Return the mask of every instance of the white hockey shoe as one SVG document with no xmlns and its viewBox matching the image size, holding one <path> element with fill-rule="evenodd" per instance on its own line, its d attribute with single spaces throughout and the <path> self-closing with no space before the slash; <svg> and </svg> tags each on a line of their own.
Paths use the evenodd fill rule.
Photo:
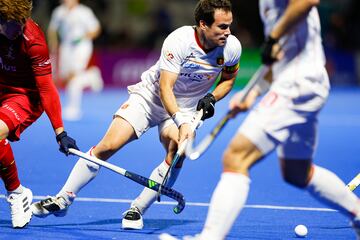
<svg viewBox="0 0 360 240">
<path fill-rule="evenodd" d="M 142 229 L 144 225 L 143 223 L 143 219 L 140 211 L 135 207 L 131 207 L 131 208 L 123 213 L 122 226 L 123 229 L 134 229 L 138 230 Z"/>
<path fill-rule="evenodd" d="M 72 201 L 67 201 L 64 197 L 60 196 L 56 196 L 54 197 L 49 197 L 43 200 L 36 202 L 31 205 L 31 209 L 34 216 L 41 218 L 44 218 L 52 214 L 57 217 L 64 217 L 67 213 L 68 208 L 72 203 Z"/>
<path fill-rule="evenodd" d="M 13 228 L 22 228 L 26 226 L 30 221 L 32 216 L 32 212 L 30 208 L 30 205 L 32 201 L 33 197 L 33 195 L 30 189 L 23 187 L 23 192 L 20 194 L 16 193 L 12 193 L 8 195 L 6 199 L 10 206 L 12 224 Z"/>
</svg>

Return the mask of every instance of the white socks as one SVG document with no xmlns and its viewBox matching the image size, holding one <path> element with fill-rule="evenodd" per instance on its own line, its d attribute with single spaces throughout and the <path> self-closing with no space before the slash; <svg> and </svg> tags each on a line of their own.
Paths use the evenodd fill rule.
<svg viewBox="0 0 360 240">
<path fill-rule="evenodd" d="M 241 174 L 224 172 L 213 194 L 210 204 L 206 221 L 200 239 L 215 240 L 224 239 L 230 230 L 230 229 L 244 205 L 246 201 L 249 189 L 249 185 L 250 181 L 248 177 Z M 318 166 L 314 166 L 314 173 L 307 189 L 316 198 L 339 210 L 344 214 L 352 218 L 355 216 L 360 217 L 360 202 L 356 195 L 350 191 L 340 179 L 332 172 Z"/>
<path fill-rule="evenodd" d="M 221 178 L 212 196 L 205 225 L 201 234 L 201 239 L 213 240 L 224 239 L 225 238 L 237 217 L 245 204 L 248 195 L 249 189 L 250 179 L 246 176 L 239 173 L 235 173 L 225 172 L 221 174 Z"/>
<path fill-rule="evenodd" d="M 338 178 L 335 174 L 330 171 L 318 166 L 314 166 L 314 171 L 313 176 L 309 183 L 308 188 L 309 192 L 316 198 L 321 201 L 335 208 L 344 214 L 351 217 L 360 216 L 360 203 L 356 195 L 347 188 L 342 180 Z"/>
<path fill-rule="evenodd" d="M 157 196 L 157 192 L 153 190 L 146 188 L 144 188 L 140 195 L 132 202 L 131 207 L 135 206 L 141 213 L 142 215 L 148 208 L 149 206 L 155 202 Z M 161 164 L 153 170 L 149 178 L 161 184 L 163 181 L 165 175 L 170 166 L 164 161 Z M 176 180 L 180 172 L 181 168 L 173 168 L 166 184 L 166 186 L 172 187 Z"/>
<path fill-rule="evenodd" d="M 100 168 L 98 164 L 92 163 L 81 158 L 79 158 L 79 159 L 73 168 L 65 184 L 61 190 L 57 195 L 63 197 L 67 200 L 71 202 L 72 202 L 78 192 L 94 178 L 95 178 Z M 87 154 L 92 155 L 91 153 L 93 148 L 91 148 L 87 153 Z"/>
</svg>

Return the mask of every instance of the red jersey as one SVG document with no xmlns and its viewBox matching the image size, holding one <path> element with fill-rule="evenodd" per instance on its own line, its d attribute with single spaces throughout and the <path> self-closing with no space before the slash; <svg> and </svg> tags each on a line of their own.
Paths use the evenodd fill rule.
<svg viewBox="0 0 360 240">
<path fill-rule="evenodd" d="M 14 40 L 8 40 L 4 35 L 0 34 L 0 93 L 17 93 L 39 97 L 42 105 L 52 124 L 55 129 L 63 126 L 61 115 L 61 109 L 59 96 L 55 86 L 52 80 L 51 71 L 51 64 L 47 45 L 44 34 L 38 25 L 32 20 L 28 18 L 23 29 L 23 34 Z"/>
</svg>

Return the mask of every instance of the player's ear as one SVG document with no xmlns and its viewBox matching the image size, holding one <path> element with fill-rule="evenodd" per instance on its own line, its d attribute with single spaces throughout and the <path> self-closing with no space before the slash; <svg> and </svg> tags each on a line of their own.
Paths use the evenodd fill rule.
<svg viewBox="0 0 360 240">
<path fill-rule="evenodd" d="M 204 20 L 200 20 L 199 22 L 199 26 L 201 30 L 205 30 L 205 29 L 207 26 L 206 22 Z"/>
</svg>

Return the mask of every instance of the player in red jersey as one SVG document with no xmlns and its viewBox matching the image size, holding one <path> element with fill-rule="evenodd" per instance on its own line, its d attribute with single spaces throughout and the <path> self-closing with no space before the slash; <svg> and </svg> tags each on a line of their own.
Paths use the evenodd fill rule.
<svg viewBox="0 0 360 240">
<path fill-rule="evenodd" d="M 43 112 L 45 111 L 50 120 L 56 136 L 61 151 L 68 155 L 68 148 L 77 148 L 76 143 L 64 130 L 61 114 L 61 108 L 59 96 L 55 86 L 52 80 L 51 69 L 51 63 L 49 59 L 48 49 L 43 32 L 35 22 L 30 19 L 32 4 L 32 0 L 1 0 L 0 3 L 0 175 L 7 191 L 7 200 L 10 204 L 12 224 L 14 228 L 22 228 L 30 221 L 32 214 L 30 207 L 32 199 L 32 193 L 30 189 L 23 187 L 20 183 L 14 158 L 10 142 L 19 140 L 22 132 L 40 117 Z"/>
</svg>

